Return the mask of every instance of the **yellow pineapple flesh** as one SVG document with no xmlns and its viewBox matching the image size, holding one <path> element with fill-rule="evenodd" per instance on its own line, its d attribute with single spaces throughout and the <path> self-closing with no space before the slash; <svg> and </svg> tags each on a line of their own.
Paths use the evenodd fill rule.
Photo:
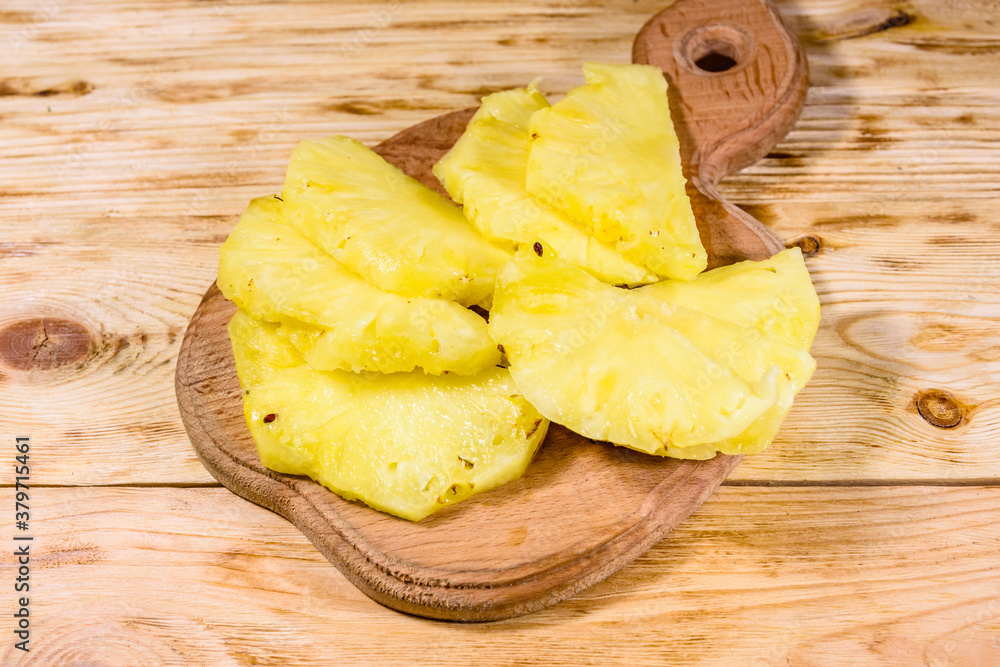
<svg viewBox="0 0 1000 667">
<path fill-rule="evenodd" d="M 755 330 L 764 335 L 806 350 L 810 348 L 820 320 L 820 305 L 800 249 L 793 246 L 764 261 L 744 261 L 703 273 L 691 282 L 663 281 L 649 286 L 646 292 L 675 305 L 681 305 Z"/>
<path fill-rule="evenodd" d="M 800 252 L 794 248 L 763 262 L 745 262 L 703 273 L 707 261 L 687 196 L 662 73 L 650 66 L 586 64 L 586 84 L 551 107 L 533 85 L 487 96 L 457 143 L 433 170 L 461 210 L 355 141 L 341 136 L 301 142 L 293 154 L 281 196 L 255 199 L 221 250 L 218 286 L 240 309 L 228 325 L 248 424 L 263 464 L 279 472 L 308 476 L 345 498 L 411 520 L 520 477 L 545 436 L 550 419 L 583 435 L 658 455 L 695 459 L 760 451 L 770 443 L 816 365 L 808 351 L 819 322 L 819 305 Z M 492 306 L 489 324 L 464 306 Z M 499 367 L 503 350 L 510 368 Z"/>
<path fill-rule="evenodd" d="M 767 445 L 792 399 L 809 378 L 816 364 L 805 350 L 752 329 L 658 297 L 655 284 L 628 291 L 603 284 L 580 269 L 559 260 L 545 260 L 521 252 L 499 272 L 489 326 L 491 335 L 505 348 L 512 376 L 527 399 L 546 417 L 585 436 L 608 441 L 650 453 L 685 458 L 710 458 L 719 449 L 750 451 Z"/>
<path fill-rule="evenodd" d="M 685 188 L 678 141 L 672 125 L 664 77 L 658 68 L 646 65 L 622 65 L 587 63 L 583 68 L 587 84 L 569 92 L 563 100 L 532 115 L 530 125 L 531 139 L 526 180 L 527 191 L 575 220 L 598 241 L 615 247 L 625 258 L 663 277 L 689 280 L 706 268 L 707 258 Z"/>
<path fill-rule="evenodd" d="M 500 363 L 500 354 L 487 332 L 485 321 L 475 313 L 454 302 L 441 299 L 406 297 L 379 289 L 347 269 L 310 242 L 284 219 L 281 201 L 273 197 L 255 199 L 221 249 L 218 285 L 223 294 L 257 319 L 281 323 L 284 337 L 298 346 L 313 367 L 322 370 L 405 372 L 420 368 L 433 375 L 448 372 L 471 375 Z"/>
<path fill-rule="evenodd" d="M 675 305 L 684 306 L 756 331 L 769 338 L 781 341 L 802 350 L 810 349 L 820 321 L 820 304 L 799 248 L 790 248 L 762 261 L 744 261 L 703 273 L 691 282 L 664 281 L 643 289 L 649 295 Z M 743 433 L 710 446 L 725 454 L 746 454 L 760 451 L 770 444 L 791 408 L 794 396 L 808 378 L 786 378 L 779 376 L 779 401 Z"/>
<path fill-rule="evenodd" d="M 635 285 L 655 281 L 653 274 L 620 256 L 614 248 L 599 243 L 574 222 L 528 193 L 525 188 L 528 153 L 530 142 L 529 123 L 533 113 L 549 106 L 544 96 L 532 87 L 498 92 L 485 97 L 462 137 L 434 168 L 434 172 L 452 198 L 463 206 L 464 213 L 475 228 L 491 241 L 509 243 L 511 248 L 539 245 L 539 250 L 583 266 L 600 279 L 610 283 Z"/>
<path fill-rule="evenodd" d="M 282 193 L 286 218 L 306 237 L 346 267 L 378 288 L 413 297 L 445 298 L 467 306 L 488 302 L 497 268 L 509 259 L 509 254 L 491 245 L 467 223 L 460 209 L 439 194 L 410 177 L 356 140 L 336 136 L 300 142 L 292 154 Z"/>
<path fill-rule="evenodd" d="M 277 331 L 278 324 L 258 321 L 240 309 L 230 322 L 229 331 L 243 394 L 245 417 L 263 464 L 277 472 L 309 476 L 346 499 L 362 501 L 373 508 L 416 521 L 441 508 L 520 477 L 544 437 L 549 423 L 520 395 L 506 370 L 494 366 L 474 376 L 428 375 L 419 372 L 386 374 L 314 370 Z"/>
</svg>

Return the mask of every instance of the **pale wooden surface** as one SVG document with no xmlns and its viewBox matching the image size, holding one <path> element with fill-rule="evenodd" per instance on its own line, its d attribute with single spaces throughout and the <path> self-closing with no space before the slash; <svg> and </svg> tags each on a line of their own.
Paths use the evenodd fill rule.
<svg viewBox="0 0 1000 667">
<path fill-rule="evenodd" d="M 752 664 L 990 664 L 1000 661 L 1000 575 L 996 570 L 1000 510 L 995 488 L 941 488 L 935 485 L 997 487 L 1000 452 L 1000 146 L 1000 11 L 994 3 L 920 0 L 904 5 L 914 22 L 866 35 L 872 25 L 901 22 L 891 2 L 788 0 L 780 7 L 807 45 L 812 85 L 800 123 L 770 157 L 723 182 L 723 190 L 790 243 L 812 234 L 820 248 L 808 261 L 825 310 L 814 352 L 820 365 L 771 450 L 743 461 L 726 487 L 667 542 L 586 595 L 522 620 L 481 626 L 451 626 L 399 616 L 366 600 L 284 521 L 219 489 L 37 489 L 34 621 L 37 665 L 80 660 L 113 665 L 134 650 L 132 663 L 248 663 L 311 657 L 345 662 L 474 659 L 491 650 L 499 661 L 730 663 L 732 655 Z M 373 144 L 415 122 L 474 103 L 478 94 L 546 75 L 542 89 L 556 93 L 576 83 L 582 59 L 628 60 L 633 34 L 664 3 L 578 1 L 347 3 L 41 2 L 8 0 L 0 15 L 0 245 L 0 328 L 38 316 L 74 320 L 92 333 L 86 355 L 49 370 L 23 371 L 0 359 L 3 438 L 33 436 L 33 482 L 53 486 L 215 485 L 191 452 L 173 400 L 172 375 L 183 328 L 215 272 L 218 247 L 249 197 L 277 190 L 291 147 L 302 137 L 345 132 Z M 948 391 L 968 409 L 958 427 L 942 430 L 920 417 L 913 399 L 930 388 Z M 0 580 L 11 581 L 11 556 L 5 555 Z M 758 487 L 803 482 L 819 485 L 784 489 Z"/>
<path fill-rule="evenodd" d="M 532 664 L 911 665 L 995 665 L 1000 633 L 1000 592 L 994 546 L 1000 538 L 1000 488 L 805 488 L 771 489 L 722 487 L 691 519 L 626 569 L 575 598 L 527 617 L 485 624 L 461 624 L 430 621 L 386 610 L 354 588 L 287 522 L 223 489 L 50 489 L 42 497 L 36 542 L 48 556 L 37 564 L 35 634 L 41 640 L 30 664 L 368 664 Z"/>
</svg>

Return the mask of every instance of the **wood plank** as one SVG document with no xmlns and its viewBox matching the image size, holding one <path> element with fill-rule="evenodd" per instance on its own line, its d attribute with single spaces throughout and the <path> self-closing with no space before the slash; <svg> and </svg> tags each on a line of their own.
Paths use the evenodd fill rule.
<svg viewBox="0 0 1000 667">
<path fill-rule="evenodd" d="M 730 180 L 726 193 L 737 199 L 787 197 L 817 201 L 874 200 L 893 202 L 910 199 L 995 199 L 1000 188 L 1000 151 L 993 140 L 998 122 L 996 93 L 1000 74 L 1000 40 L 997 33 L 1000 6 L 988 0 L 946 4 L 929 0 L 901 4 L 889 1 L 846 0 L 842 2 L 786 2 L 778 4 L 807 47 L 811 73 L 811 90 L 803 116 L 793 133 L 773 152 L 781 158 L 760 162 Z"/>
<path fill-rule="evenodd" d="M 218 247 L 250 197 L 276 189 L 294 142 L 317 134 L 348 133 L 374 143 L 410 123 L 474 102 L 482 92 L 522 84 L 541 72 L 545 89 L 558 92 L 577 82 L 582 59 L 626 60 L 635 31 L 662 3 L 640 2 L 385 3 L 391 17 L 352 3 L 263 4 L 171 2 L 152 10 L 120 1 L 46 6 L 23 0 L 1 15 L 13 48 L 0 51 L 5 76 L 0 81 L 0 286 L 6 298 L 0 328 L 42 315 L 81 323 L 92 341 L 86 357 L 46 371 L 23 372 L 0 362 L 0 396 L 11 428 L 31 434 L 49 461 L 39 480 L 50 484 L 211 483 L 183 436 L 170 381 L 181 333 L 215 271 Z M 824 318 L 815 348 L 821 364 L 772 449 L 743 463 L 734 477 L 745 481 L 996 479 L 998 445 L 997 314 L 1000 244 L 993 202 L 1000 179 L 1000 104 L 995 83 L 997 7 L 986 0 L 944 7 L 930 0 L 907 4 L 911 23 L 861 35 L 896 15 L 895 3 L 807 1 L 781 4 L 810 53 L 813 86 L 800 124 L 772 156 L 723 182 L 723 191 L 791 242 L 812 234 L 823 246 L 809 262 L 823 300 Z M 968 408 L 969 420 L 950 430 L 931 426 L 916 410 L 916 397 L 940 388 Z M 430 42 L 437 51 L 412 61 L 415 46 Z M 124 21 L 140 29 L 129 31 L 96 29 Z M 929 71 L 948 73 L 938 84 L 922 80 Z"/>
<path fill-rule="evenodd" d="M 816 243 L 817 253 L 807 260 L 820 294 L 824 316 L 813 351 L 820 364 L 771 449 L 744 460 L 732 479 L 765 481 L 997 479 L 1000 446 L 1000 272 L 994 261 L 1000 254 L 1000 239 L 991 202 L 903 202 L 874 214 L 865 203 L 828 204 L 779 200 L 745 207 L 787 242 Z M 76 364 L 41 372 L 4 369 L 0 390 L 10 428 L 34 436 L 40 455 L 49 461 L 37 480 L 48 484 L 209 483 L 211 479 L 194 457 L 179 420 L 171 388 L 174 365 L 189 306 L 212 279 L 218 241 L 194 235 L 195 242 L 161 247 L 142 238 L 97 244 L 39 244 L 15 249 L 3 262 L 10 272 L 0 274 L 8 299 L 28 307 L 2 314 L 4 327 L 28 315 L 55 314 L 83 323 L 94 334 L 92 350 Z M 919 415 L 915 401 L 929 390 L 948 391 L 964 409 L 965 420 L 954 428 L 937 428 Z M 87 256 L 102 251 L 109 265 L 90 263 Z M 69 275 L 61 267 L 68 265 L 80 267 Z"/>
<path fill-rule="evenodd" d="M 1000 245 L 990 203 L 946 205 L 908 202 L 873 213 L 868 205 L 777 202 L 746 207 L 790 244 L 797 242 L 816 254 L 806 259 L 823 306 L 820 328 L 812 351 L 819 365 L 772 446 L 761 454 L 745 458 L 732 479 L 808 480 L 953 479 L 965 477 L 996 481 L 1000 472 L 995 463 L 1000 451 L 1000 271 L 995 264 Z M 955 421 L 943 423 L 919 409 L 936 395 L 946 396 L 944 409 L 957 411 Z"/>
<path fill-rule="evenodd" d="M 191 244 L 167 245 L 145 241 L 128 244 L 73 243 L 18 246 L 4 262 L 0 280 L 7 304 L 0 316 L 0 398 L 5 404 L 7 432 L 33 437 L 36 452 L 53 463 L 41 469 L 35 481 L 56 484 L 111 484 L 125 481 L 167 483 L 209 483 L 213 481 L 198 461 L 183 431 L 173 389 L 173 374 L 188 315 L 187 303 L 210 277 L 190 262 Z M 52 332 L 52 322 L 71 323 L 78 335 L 72 339 Z"/>
<path fill-rule="evenodd" d="M 1000 532 L 1000 488 L 812 488 L 778 489 L 724 487 L 678 530 L 625 570 L 577 597 L 542 612 L 505 622 L 465 625 L 428 621 L 390 611 L 368 600 L 323 559 L 292 525 L 222 489 L 36 489 L 33 495 L 32 652 L 24 657 L 4 643 L 4 664 L 308 664 L 314 660 L 342 664 L 433 664 L 478 663 L 487 658 L 506 664 L 757 664 L 768 665 L 869 664 L 986 665 L 1000 660 L 1000 580 L 995 565 Z M 9 582 L 13 567 L 10 553 L 3 554 L 0 575 Z"/>
<path fill-rule="evenodd" d="M 52 19 L 15 32 L 32 36 L 0 60 L 19 74 L 5 83 L 8 93 L 3 100 L 5 149 L 22 159 L 5 184 L 5 195 L 18 203 L 41 194 L 73 194 L 114 211 L 152 190 L 168 190 L 187 203 L 187 214 L 229 204 L 222 211 L 232 215 L 249 196 L 274 189 L 290 148 L 301 136 L 342 131 L 373 143 L 418 120 L 474 103 L 480 93 L 523 83 L 543 73 L 547 90 L 562 91 L 579 80 L 578 63 L 586 58 L 624 60 L 637 27 L 657 4 L 643 1 L 603 9 L 588 3 L 525 3 L 492 10 L 487 4 L 447 3 L 401 4 L 384 16 L 331 3 L 275 13 L 272 6 L 176 4 L 161 12 L 159 29 L 118 35 L 103 31 L 72 31 L 70 26 L 111 21 L 119 4 L 98 5 L 86 22 L 69 6 Z M 827 199 L 893 194 L 910 182 L 910 195 L 988 197 L 997 191 L 999 165 L 993 136 L 997 125 L 997 52 L 989 27 L 997 6 L 984 0 L 975 6 L 976 23 L 947 18 L 932 2 L 916 3 L 910 24 L 859 37 L 863 23 L 893 16 L 893 3 L 812 3 L 783 5 L 808 46 L 813 82 L 809 108 L 786 146 L 792 158 L 747 171 L 758 193 L 761 177 L 797 184 L 788 195 Z M 412 63 L 413 44 L 428 40 L 434 34 L 438 53 L 401 72 L 398 63 Z M 797 179 L 789 179 L 786 169 L 791 159 L 805 160 Z M 79 79 L 83 66 L 68 67 L 64 48 L 93 75 Z M 152 12 L 132 10 L 137 25 L 150 25 Z M 264 60 L 248 61 L 245 55 L 249 44 Z M 91 196 L 96 181 L 105 192 L 101 198 Z M 932 73 L 941 80 L 936 84 L 923 81 Z"/>
</svg>

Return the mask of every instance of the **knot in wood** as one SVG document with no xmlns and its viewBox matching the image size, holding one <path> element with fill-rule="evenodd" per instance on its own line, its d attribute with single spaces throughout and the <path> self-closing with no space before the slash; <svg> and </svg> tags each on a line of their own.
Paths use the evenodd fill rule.
<svg viewBox="0 0 1000 667">
<path fill-rule="evenodd" d="M 793 245 L 799 247 L 804 257 L 810 257 L 818 253 L 821 247 L 821 242 L 819 238 L 815 236 L 810 235 L 802 237 L 794 242 Z"/>
<path fill-rule="evenodd" d="M 947 392 L 935 389 L 930 389 L 919 393 L 915 400 L 917 411 L 923 419 L 932 425 L 939 428 L 952 428 L 959 425 L 962 421 L 964 416 L 963 411 L 957 400 Z"/>
<path fill-rule="evenodd" d="M 48 370 L 80 362 L 86 359 L 92 347 L 92 335 L 81 323 L 61 318 L 37 317 L 17 321 L 0 330 L 0 360 L 10 368 L 23 371 L 34 370 Z"/>
</svg>

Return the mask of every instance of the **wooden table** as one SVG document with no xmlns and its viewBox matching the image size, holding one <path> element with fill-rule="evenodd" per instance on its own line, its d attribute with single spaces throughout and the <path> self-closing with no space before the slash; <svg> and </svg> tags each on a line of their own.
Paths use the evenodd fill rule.
<svg viewBox="0 0 1000 667">
<path fill-rule="evenodd" d="M 663 0 L 569 0 L 250 3 L 242 1 L 7 0 L 0 14 L 0 392 L 5 531 L 0 584 L 5 588 L 0 652 L 6 663 L 35 664 L 525 664 L 1000 664 L 1000 94 L 1000 8 L 992 0 L 887 2 L 787 0 L 780 6 L 808 48 L 813 80 L 802 119 L 786 140 L 760 163 L 725 182 L 725 192 L 789 243 L 803 246 L 824 310 L 814 350 L 819 367 L 771 449 L 745 460 L 725 486 L 677 531 L 632 565 L 577 598 L 528 617 L 490 624 L 449 624 L 408 617 L 381 607 L 360 594 L 288 522 L 220 488 L 197 461 L 182 428 L 172 390 L 175 361 L 187 321 L 216 272 L 218 248 L 250 197 L 277 191 L 290 150 L 300 138 L 341 132 L 373 144 L 406 126 L 543 75 L 543 91 L 561 92 L 578 83 L 583 60 L 627 61 L 633 36 Z M 15 576 L 14 534 L 31 535 L 30 654 L 14 649 Z M 13 526 L 15 436 L 30 436 L 30 528 Z"/>
</svg>

